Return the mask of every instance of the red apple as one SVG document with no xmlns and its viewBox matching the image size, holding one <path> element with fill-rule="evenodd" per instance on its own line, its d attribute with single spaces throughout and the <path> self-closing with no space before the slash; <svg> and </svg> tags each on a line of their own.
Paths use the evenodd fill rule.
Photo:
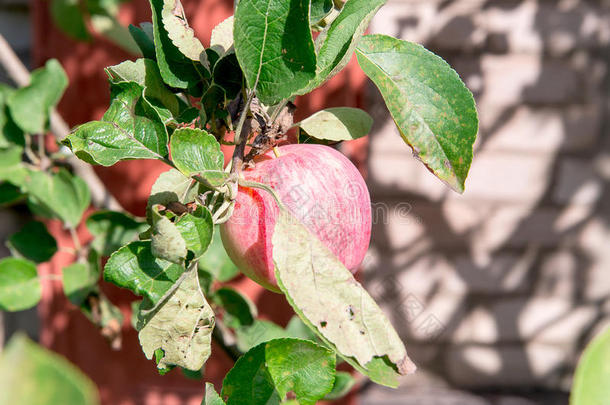
<svg viewBox="0 0 610 405">
<path fill-rule="evenodd" d="M 344 155 L 328 146 L 309 144 L 280 145 L 278 157 L 271 151 L 256 160 L 254 168 L 243 170 L 242 175 L 246 180 L 267 184 L 273 188 L 289 211 L 297 218 L 331 250 L 344 265 L 354 273 L 363 260 L 369 245 L 371 229 L 371 205 L 368 190 L 362 177 L 356 168 Z M 227 253 L 242 272 L 266 288 L 278 292 L 272 257 L 272 237 L 279 210 L 276 202 L 267 191 L 239 186 L 233 215 L 221 228 L 221 237 Z"/>
</svg>

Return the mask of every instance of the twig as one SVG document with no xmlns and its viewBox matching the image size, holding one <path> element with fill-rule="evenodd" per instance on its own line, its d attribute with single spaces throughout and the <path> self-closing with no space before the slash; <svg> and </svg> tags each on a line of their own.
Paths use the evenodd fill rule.
<svg viewBox="0 0 610 405">
<path fill-rule="evenodd" d="M 216 319 L 215 326 L 212 333 L 212 337 L 214 340 L 233 361 L 237 361 L 242 354 L 235 344 L 235 338 L 225 325 L 218 319 Z"/>
<path fill-rule="evenodd" d="M 90 189 L 93 203 L 96 207 L 120 211 L 125 211 L 119 203 L 109 192 L 96 174 L 91 166 L 71 155 L 67 160 L 73 168 L 75 173 L 82 178 L 86 182 Z M 0 34 L 0 64 L 6 71 L 8 75 L 18 87 L 27 86 L 30 82 L 30 73 L 17 56 L 2 34 Z M 50 128 L 56 139 L 60 141 L 66 137 L 70 131 L 69 127 L 54 108 L 50 115 Z"/>
</svg>

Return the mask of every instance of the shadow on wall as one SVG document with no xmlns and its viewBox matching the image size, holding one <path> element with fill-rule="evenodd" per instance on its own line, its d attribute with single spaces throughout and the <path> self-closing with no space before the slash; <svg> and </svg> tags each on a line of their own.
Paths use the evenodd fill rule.
<svg viewBox="0 0 610 405">
<path fill-rule="evenodd" d="M 454 1 L 434 2 L 390 2 L 374 22 L 371 30 L 418 42 L 444 57 L 457 70 L 476 96 L 481 122 L 474 162 L 463 197 L 449 191 L 410 156 L 408 148 L 398 146 L 398 135 L 377 91 L 371 84 L 370 101 L 376 122 L 370 144 L 369 181 L 375 212 L 372 247 L 365 263 L 367 283 L 374 296 L 382 302 L 407 344 L 410 356 L 419 364 L 458 386 L 479 389 L 506 387 L 568 389 L 572 370 L 584 345 L 610 318 L 610 223 L 610 141 L 608 131 L 610 7 L 602 2 L 500 1 Z"/>
</svg>

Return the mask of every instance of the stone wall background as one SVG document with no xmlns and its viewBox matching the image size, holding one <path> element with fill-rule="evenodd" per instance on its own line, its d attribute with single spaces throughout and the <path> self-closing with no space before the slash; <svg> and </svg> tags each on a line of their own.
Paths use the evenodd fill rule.
<svg viewBox="0 0 610 405">
<path fill-rule="evenodd" d="M 373 20 L 371 31 L 421 43 L 446 59 L 455 68 L 476 96 L 481 123 L 473 164 L 463 196 L 449 190 L 412 157 L 410 148 L 403 144 L 376 88 L 370 84 L 368 100 L 376 121 L 370 141 L 368 178 L 376 215 L 371 249 L 366 261 L 365 278 L 375 297 L 380 300 L 404 339 L 412 359 L 432 376 L 464 389 L 502 388 L 511 391 L 531 389 L 568 389 L 575 364 L 584 345 L 602 326 L 610 324 L 610 119 L 608 69 L 610 65 L 610 1 L 558 0 L 390 0 Z M 382 400 L 364 403 L 386 404 Z"/>
</svg>

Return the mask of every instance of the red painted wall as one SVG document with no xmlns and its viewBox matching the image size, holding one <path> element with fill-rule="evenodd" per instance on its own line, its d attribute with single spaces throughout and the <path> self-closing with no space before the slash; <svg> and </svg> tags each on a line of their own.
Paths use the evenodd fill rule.
<svg viewBox="0 0 610 405">
<path fill-rule="evenodd" d="M 129 303 L 136 298 L 127 291 L 104 283 L 103 288 L 109 298 L 123 310 L 126 319 L 123 328 L 123 343 L 121 351 L 113 351 L 90 323 L 64 298 L 60 283 L 49 281 L 44 291 L 40 312 L 42 325 L 41 338 L 42 344 L 64 355 L 92 378 L 99 388 L 103 403 L 109 405 L 145 404 L 150 405 L 199 404 L 203 391 L 203 382 L 185 378 L 177 369 L 165 376 L 159 376 L 153 361 L 146 360 L 138 343 L 137 334 L 129 324 Z M 92 43 L 79 43 L 68 38 L 54 27 L 49 17 L 47 0 L 35 0 L 33 9 L 34 21 L 34 66 L 42 65 L 48 58 L 57 58 L 65 68 L 70 79 L 70 85 L 59 106 L 60 113 L 71 126 L 102 117 L 109 101 L 109 89 L 103 68 L 134 57 L 122 51 L 104 39 L 96 38 Z M 110 168 L 97 167 L 96 171 L 122 205 L 134 214 L 143 216 L 150 188 L 159 174 L 168 169 L 163 163 L 152 161 L 133 161 L 120 163 Z M 326 87 L 298 100 L 297 120 L 321 108 L 335 106 L 361 106 L 364 77 L 353 60 L 347 69 L 331 81 Z M 185 1 L 184 6 L 191 25 L 204 43 L 208 45 L 211 28 L 233 13 L 233 1 L 213 0 Z M 262 317 L 281 323 L 286 323 L 294 313 L 282 296 L 268 292 L 243 276 L 232 283 L 250 296 L 258 305 Z M 213 347 L 213 354 L 206 367 L 205 381 L 212 381 L 219 390 L 223 377 L 232 364 L 219 347 Z M 120 19 L 124 24 L 150 21 L 150 10 L 147 1 L 136 0 L 123 6 Z M 359 140 L 343 146 L 344 152 L 349 155 L 362 170 L 366 151 L 366 140 Z M 40 267 L 42 274 L 61 274 L 61 269 L 73 259 L 68 252 L 59 252 L 50 263 Z M 51 221 L 49 227 L 61 246 L 72 246 L 71 241 L 58 222 Z M 84 241 L 90 236 L 82 225 L 79 234 Z M 353 396 L 342 404 L 355 404 L 356 400 Z"/>
</svg>

